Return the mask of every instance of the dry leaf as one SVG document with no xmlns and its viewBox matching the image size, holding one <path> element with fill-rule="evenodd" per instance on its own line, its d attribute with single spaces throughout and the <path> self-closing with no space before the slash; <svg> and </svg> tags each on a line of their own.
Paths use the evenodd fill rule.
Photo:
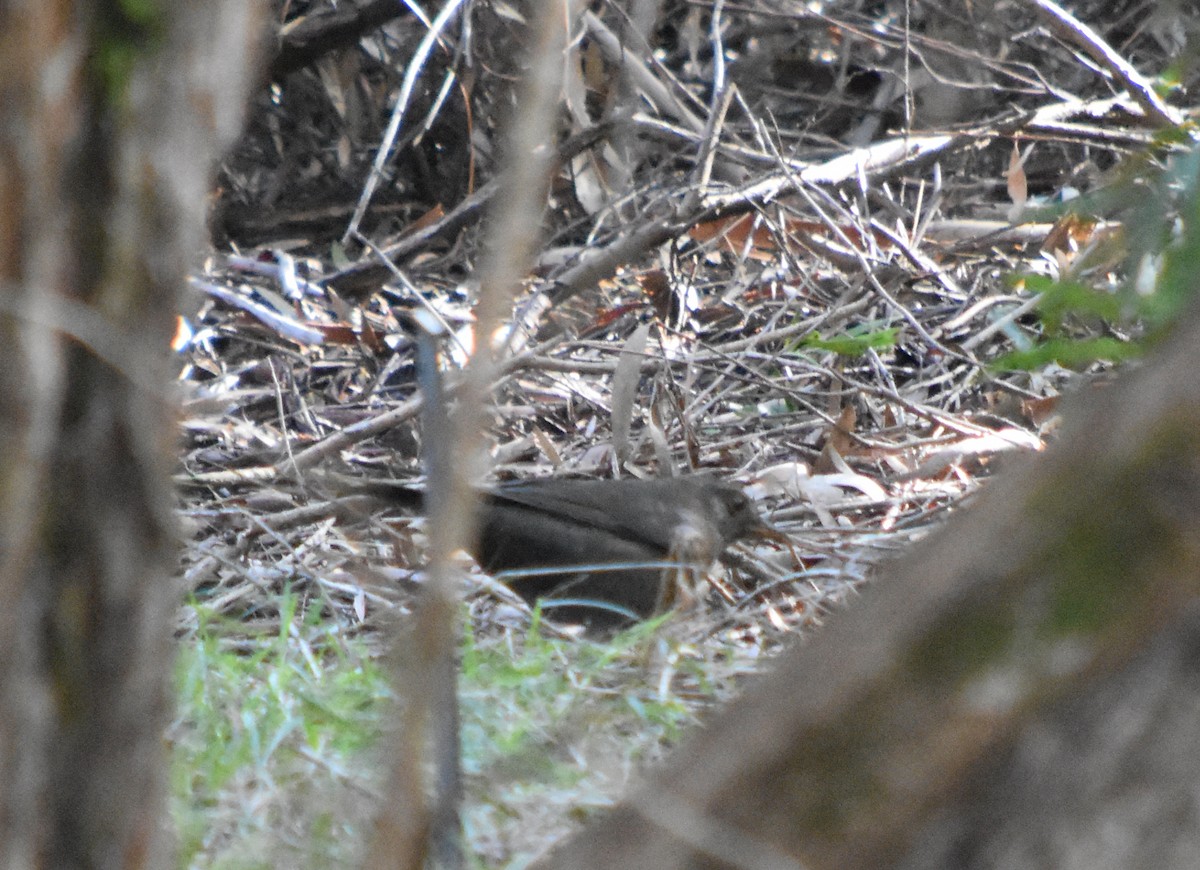
<svg viewBox="0 0 1200 870">
<path fill-rule="evenodd" d="M 729 218 L 721 218 L 698 223 L 691 228 L 688 233 L 693 240 L 703 244 L 718 239 L 722 248 L 738 256 L 748 256 L 753 259 L 768 260 L 774 257 L 778 249 L 773 235 L 768 228 L 757 222 L 758 215 L 752 213 Z"/>
<path fill-rule="evenodd" d="M 660 321 L 667 323 L 673 323 L 672 310 L 672 303 L 674 296 L 667 273 L 661 269 L 653 269 L 641 273 L 636 276 L 636 281 L 649 298 Z"/>
<path fill-rule="evenodd" d="M 1061 397 L 1057 394 L 1040 398 L 1026 399 L 1020 403 L 1021 414 L 1034 425 L 1041 426 L 1048 422 L 1057 414 Z"/>
<path fill-rule="evenodd" d="M 598 165 L 593 155 L 586 153 L 575 156 L 571 162 L 571 175 L 576 199 L 589 215 L 594 215 L 604 207 L 608 199 L 607 190 L 602 181 Z"/>
<path fill-rule="evenodd" d="M 875 480 L 847 469 L 836 473 L 811 475 L 803 462 L 780 464 L 766 468 L 756 476 L 746 491 L 753 498 L 772 495 L 783 495 L 795 499 L 805 499 L 818 508 L 843 503 L 846 499 L 845 489 L 855 490 L 874 501 L 886 501 L 889 495 Z"/>
<path fill-rule="evenodd" d="M 535 426 L 531 432 L 534 442 L 551 463 L 556 468 L 562 465 L 562 458 L 560 453 L 551 438 L 539 427 Z"/>
<path fill-rule="evenodd" d="M 855 430 L 857 419 L 856 410 L 853 404 L 846 404 L 840 413 L 836 422 L 827 432 L 827 442 L 842 456 L 849 456 L 854 448 L 853 434 Z"/>
<path fill-rule="evenodd" d="M 767 467 L 760 472 L 746 488 L 747 494 L 754 499 L 760 499 L 764 497 L 786 495 L 793 498 L 799 497 L 799 481 L 807 479 L 810 475 L 808 467 L 802 462 L 788 462 Z"/>
<path fill-rule="evenodd" d="M 1041 438 L 1022 429 L 1006 428 L 983 435 L 964 438 L 930 455 L 913 472 L 901 476 L 902 479 L 927 479 L 937 477 L 950 468 L 959 466 L 965 459 L 987 456 L 1018 449 L 1033 451 L 1039 451 L 1045 447 Z"/>
<path fill-rule="evenodd" d="M 1009 219 L 1015 222 L 1023 210 L 1028 198 L 1028 186 L 1027 177 L 1023 168 L 1023 158 L 1014 140 L 1006 176 L 1008 193 L 1013 202 L 1013 206 L 1009 211 Z"/>
</svg>

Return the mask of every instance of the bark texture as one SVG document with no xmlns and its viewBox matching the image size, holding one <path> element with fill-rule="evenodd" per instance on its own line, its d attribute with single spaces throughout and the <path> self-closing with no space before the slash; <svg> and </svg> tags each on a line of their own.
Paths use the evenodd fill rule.
<svg viewBox="0 0 1200 870">
<path fill-rule="evenodd" d="M 904 870 L 1022 870 L 1045 867 L 1060 870 L 1114 870 L 1149 866 L 1162 870 L 1191 870 L 1200 856 L 1200 727 L 1200 607 L 1194 602 L 1125 667 L 1074 693 L 1037 715 L 1010 746 L 985 765 L 956 799 L 945 803 L 914 840 L 911 851 L 897 866 Z"/>
<path fill-rule="evenodd" d="M 0 867 L 163 867 L 172 863 L 164 813 L 166 774 L 162 732 L 169 710 L 175 540 L 168 478 L 175 437 L 175 400 L 169 372 L 169 343 L 187 267 L 201 250 L 204 202 L 214 158 L 237 131 L 261 31 L 259 4 L 236 0 L 199 4 L 13 0 L 0 4 L 0 599 Z"/>
</svg>

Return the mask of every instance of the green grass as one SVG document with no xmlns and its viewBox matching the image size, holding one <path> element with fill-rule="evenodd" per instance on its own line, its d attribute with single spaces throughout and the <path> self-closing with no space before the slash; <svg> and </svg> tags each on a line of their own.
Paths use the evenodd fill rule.
<svg viewBox="0 0 1200 870">
<path fill-rule="evenodd" d="M 179 833 L 181 866 L 230 868 L 275 867 L 307 855 L 307 867 L 337 863 L 353 845 L 368 814 L 374 782 L 358 768 L 367 760 L 390 696 L 385 676 L 362 642 L 344 642 L 322 628 L 306 624 L 248 644 L 232 625 L 209 623 L 181 644 L 177 666 L 177 717 L 169 733 L 173 746 L 172 784 L 174 813 Z"/>
<path fill-rule="evenodd" d="M 379 638 L 347 637 L 320 623 L 298 619 L 293 601 L 283 601 L 283 631 L 248 641 L 243 625 L 202 621 L 199 631 L 181 641 L 177 670 L 178 712 L 170 733 L 173 749 L 173 807 L 180 840 L 180 866 L 201 868 L 318 867 L 356 865 L 364 850 L 381 781 L 378 736 L 395 717 L 389 678 L 374 654 Z M 479 867 L 522 867 L 554 840 L 616 799 L 638 767 L 659 757 L 728 683 L 720 674 L 733 675 L 730 661 L 709 659 L 686 644 L 669 640 L 660 619 L 603 642 L 552 638 L 537 630 L 465 634 L 461 655 L 461 732 L 466 790 L 464 821 L 472 863 Z"/>
</svg>

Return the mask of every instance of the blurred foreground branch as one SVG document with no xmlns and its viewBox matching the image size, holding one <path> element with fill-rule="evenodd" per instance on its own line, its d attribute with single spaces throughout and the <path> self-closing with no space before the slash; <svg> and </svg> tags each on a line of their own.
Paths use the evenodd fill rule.
<svg viewBox="0 0 1200 870">
<path fill-rule="evenodd" d="M 1057 445 L 998 478 L 973 506 L 888 570 L 862 599 L 791 653 L 675 756 L 667 768 L 625 803 L 539 865 L 548 868 L 798 867 L 817 868 L 1063 866 L 1092 854 L 1091 867 L 1190 866 L 1175 859 L 1200 837 L 1200 815 L 1171 813 L 1200 783 L 1200 766 L 1190 736 L 1200 690 L 1185 663 L 1200 643 L 1194 614 L 1186 613 L 1200 575 L 1200 382 L 1195 378 L 1200 312 L 1193 311 L 1150 363 L 1078 401 Z M 1105 718 L 1135 708 L 1139 691 L 1151 705 L 1185 712 L 1166 719 L 1177 727 L 1151 741 L 1115 741 L 1124 755 L 1114 760 L 1104 732 L 1128 726 Z M 1049 735 L 1093 734 L 1089 751 L 1058 751 L 1051 770 L 1029 762 Z M 1031 766 L 1039 781 L 1087 783 L 1053 801 L 1038 799 L 1038 818 L 1029 821 Z M 1168 778 L 1116 777 L 1113 770 L 1138 770 L 1149 755 Z M 1103 837 L 1126 844 L 1127 850 L 1088 851 Z M 1172 680 L 1178 680 L 1179 702 L 1170 706 Z M 1153 685 L 1138 678 L 1145 671 L 1157 675 Z M 1142 810 L 1122 812 L 1135 797 Z"/>
<path fill-rule="evenodd" d="M 0 499 L 0 784 L 0 867 L 171 867 L 163 731 L 170 712 L 172 617 L 179 593 L 172 582 L 177 547 L 170 482 L 177 414 L 168 351 L 185 274 L 202 242 L 202 219 L 212 163 L 238 131 L 261 37 L 261 4 L 237 1 L 139 6 L 48 1 L 40 4 L 0 4 L 0 214 Z"/>
<path fill-rule="evenodd" d="M 529 65 L 519 109 L 508 121 L 506 168 L 488 228 L 486 254 L 479 271 L 480 288 L 475 310 L 475 348 L 459 393 L 458 414 L 442 419 L 442 409 L 432 409 L 424 419 L 437 421 L 441 431 L 436 437 L 427 432 L 429 484 L 429 559 L 427 583 L 396 679 L 398 695 L 404 698 L 403 730 L 392 756 L 391 780 L 368 860 L 368 867 L 462 866 L 456 805 L 459 791 L 456 678 L 458 641 L 458 572 L 451 559 L 456 551 L 466 548 L 476 532 L 477 482 L 486 467 L 486 413 L 498 372 L 497 357 L 508 350 L 501 336 L 523 277 L 530 271 L 540 231 L 555 150 L 553 145 L 568 24 L 574 20 L 568 1 L 540 4 L 530 29 Z M 432 787 L 424 785 L 425 756 L 431 746 L 437 769 Z"/>
</svg>

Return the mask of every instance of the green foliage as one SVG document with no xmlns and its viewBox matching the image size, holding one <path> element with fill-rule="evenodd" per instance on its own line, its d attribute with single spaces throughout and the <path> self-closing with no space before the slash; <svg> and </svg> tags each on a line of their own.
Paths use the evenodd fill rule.
<svg viewBox="0 0 1200 870">
<path fill-rule="evenodd" d="M 1057 333 L 1063 329 L 1064 323 L 1071 315 L 1090 315 L 1109 320 L 1119 320 L 1122 315 L 1122 300 L 1113 294 L 1101 291 L 1077 281 L 1067 280 L 1056 281 L 1045 275 L 1029 275 L 1021 279 L 1028 291 L 1041 294 L 1038 310 L 1042 321 L 1048 331 Z"/>
<path fill-rule="evenodd" d="M 1042 334 L 993 362 L 993 368 L 1004 370 L 1031 370 L 1053 362 L 1078 369 L 1098 360 L 1119 361 L 1138 356 L 1154 344 L 1195 296 L 1200 275 L 1200 149 L 1189 140 L 1185 129 L 1162 130 L 1151 150 L 1128 161 L 1109 186 L 1051 212 L 1049 218 L 1070 212 L 1087 221 L 1103 213 L 1121 221 L 1124 228 L 1124 279 L 1114 287 L 1090 282 L 1069 270 L 1057 280 L 1043 275 L 1020 275 L 1011 280 L 1040 296 L 1037 309 Z M 1110 327 L 1131 334 L 1129 339 L 1100 334 Z"/>
<path fill-rule="evenodd" d="M 164 42 L 166 31 L 165 9 L 160 0 L 110 0 L 96 4 L 96 51 L 93 57 L 94 73 L 110 106 L 115 109 L 124 105 L 128 80 L 139 58 L 144 63 Z"/>
<path fill-rule="evenodd" d="M 1141 355 L 1142 345 L 1121 341 L 1113 337 L 1102 336 L 1093 338 L 1076 339 L 1068 338 L 1053 338 L 1042 341 L 1028 349 L 1010 352 L 995 360 L 994 367 L 1000 369 L 1033 371 L 1053 363 L 1068 368 L 1081 369 L 1099 360 L 1116 362 Z"/>
<path fill-rule="evenodd" d="M 819 333 L 814 332 L 804 337 L 798 344 L 798 348 L 830 351 L 842 356 L 855 357 L 861 356 L 871 350 L 887 349 L 895 346 L 899 328 L 890 328 L 873 330 L 866 326 L 859 326 L 842 335 L 822 339 Z"/>
</svg>

